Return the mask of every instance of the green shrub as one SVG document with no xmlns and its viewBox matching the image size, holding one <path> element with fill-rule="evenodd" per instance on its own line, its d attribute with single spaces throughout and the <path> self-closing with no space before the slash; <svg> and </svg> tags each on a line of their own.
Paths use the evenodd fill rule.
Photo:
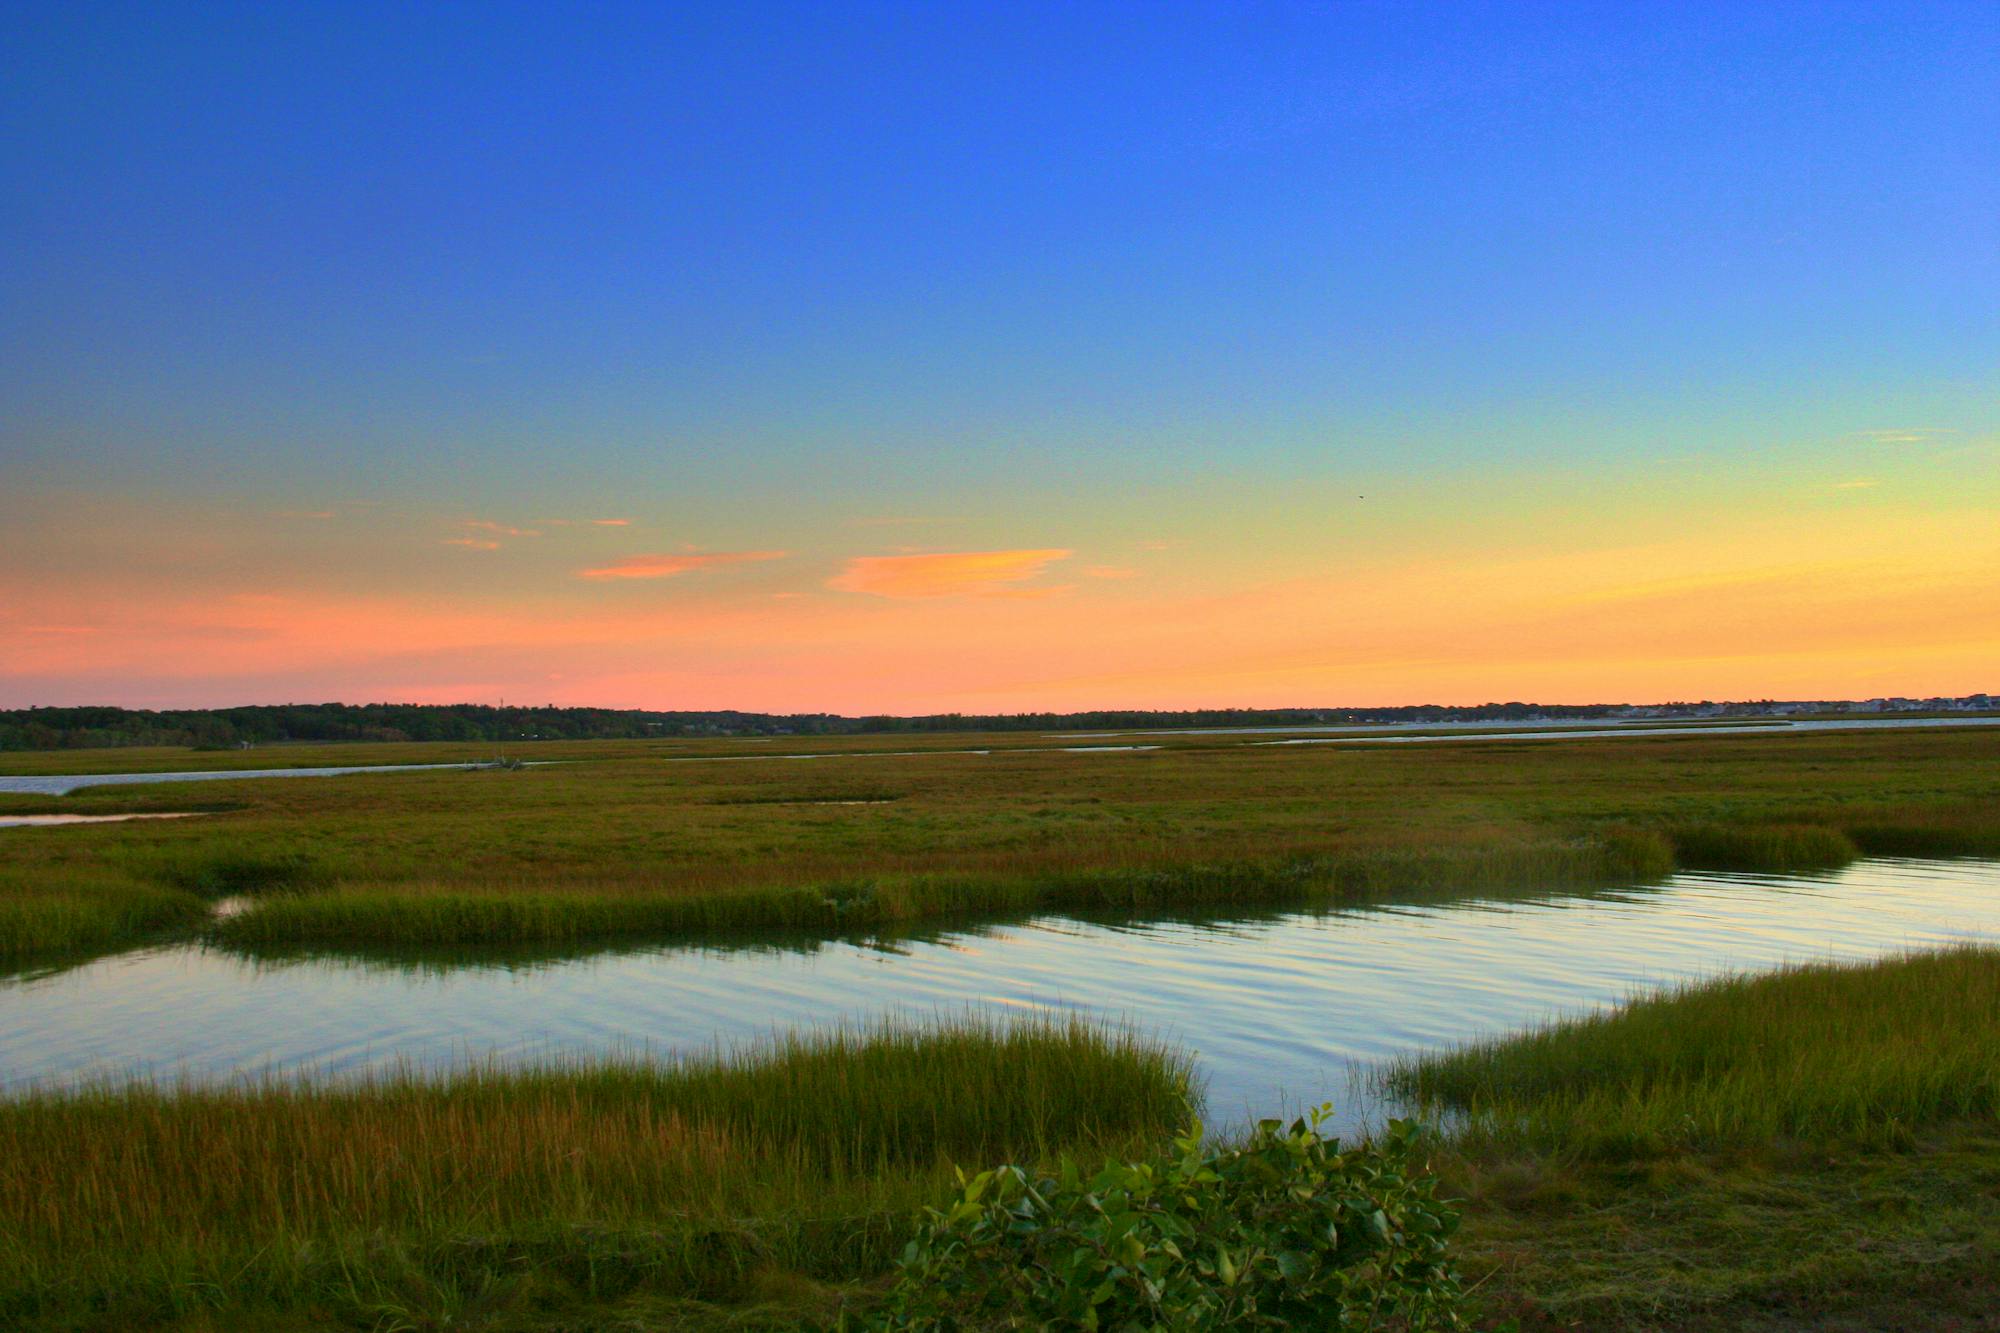
<svg viewBox="0 0 2000 1333">
<path fill-rule="evenodd" d="M 1004 1166 L 963 1180 L 959 1198 L 944 1211 L 931 1210 L 904 1254 L 896 1286 L 869 1325 L 874 1329 L 951 1331 L 1051 1327 L 1116 1330 L 1199 1330 L 1221 1328 L 1462 1329 L 1459 1282 L 1447 1256 L 1447 1241 L 1458 1221 L 1418 1159 L 1422 1132 L 1414 1122 L 1394 1121 L 1382 1142 L 1341 1152 L 1338 1141 L 1321 1136 L 1324 1108 L 1284 1129 L 1274 1120 L 1261 1122 L 1247 1142 L 1218 1149 L 1205 1147 L 1199 1125 L 1173 1141 L 1173 1150 L 1153 1160 L 1110 1164 L 1089 1178 L 1066 1156 L 1054 1178 L 1035 1179 L 1018 1166 Z"/>
</svg>

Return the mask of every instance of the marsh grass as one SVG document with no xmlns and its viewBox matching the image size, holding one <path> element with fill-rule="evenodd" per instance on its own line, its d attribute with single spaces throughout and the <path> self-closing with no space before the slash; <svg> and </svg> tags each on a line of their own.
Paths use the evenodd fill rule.
<svg viewBox="0 0 2000 1333">
<path fill-rule="evenodd" d="M 218 941 L 243 948 L 306 944 L 519 944 L 643 934 L 661 937 L 758 929 L 824 932 L 895 926 L 954 917 L 995 917 L 1041 911 L 1100 913 L 1357 903 L 1395 894 L 1460 893 L 1523 887 L 1577 887 L 1657 877 L 1672 869 L 1671 851 L 1658 835 L 1619 833 L 1604 837 L 1419 849 L 1373 849 L 1272 860 L 1092 867 L 1025 875 L 922 875 L 852 879 L 816 885 L 681 895 L 629 890 L 469 892 L 455 885 L 393 886 L 265 898 L 212 926 Z"/>
<path fill-rule="evenodd" d="M 474 1073 L 435 1082 L 401 1075 L 357 1085 L 254 1084 L 223 1090 L 126 1088 L 32 1096 L 0 1104 L 0 1324 L 164 1320 L 202 1309 L 330 1309 L 366 1327 L 390 1311 L 443 1323 L 474 1298 L 562 1303 L 632 1294 L 730 1301 L 770 1270 L 836 1283 L 872 1277 L 889 1266 L 917 1208 L 948 1193 L 953 1163 L 1046 1159 L 1060 1150 L 1122 1150 L 1157 1140 L 1186 1117 L 1193 1092 L 1188 1059 L 1124 1031 L 1053 1019 L 1005 1028 L 968 1019 L 925 1030 L 826 1031 L 703 1059 Z"/>
<path fill-rule="evenodd" d="M 1720 979 L 1637 1000 L 1617 1010 L 1401 1063 L 1388 1071 L 1386 1086 L 1424 1106 L 1460 1117 L 1459 1145 L 1473 1155 L 1514 1149 L 1586 1160 L 1636 1160 L 1682 1151 L 1718 1151 L 1792 1142 L 1896 1146 L 1924 1126 L 1957 1120 L 1991 1120 L 2000 1110 L 2000 950 L 1969 946 L 1857 965 L 1799 966 L 1771 975 Z"/>
<path fill-rule="evenodd" d="M 561 943 L 750 930 L 833 932 L 1036 912 L 1145 912 L 1317 907 L 1390 898 L 1655 881 L 1677 866 L 1760 871 L 1824 870 L 1858 854 L 2000 854 L 2000 730 L 1696 737 L 1368 750 L 1255 748 L 1234 742 L 1097 756 L 1001 750 L 982 758 L 924 752 L 988 743 L 965 735 L 911 739 L 911 757 L 859 759 L 832 741 L 799 741 L 828 755 L 815 763 L 662 763 L 690 746 L 615 741 L 561 746 L 562 763 L 506 775 L 446 770 L 243 784 L 211 820 L 0 832 L 13 883 L 85 898 L 106 889 L 136 903 L 146 889 L 253 900 L 220 934 L 241 946 Z M 0 926 L 33 951 L 106 948 L 147 938 L 154 919 L 119 909 L 91 920 L 37 908 L 38 926 Z M 104 788 L 62 798 L 62 808 L 106 813 L 173 802 L 175 789 Z M 434 747 L 384 748 L 378 758 L 450 759 Z M 717 741 L 694 747 L 741 754 L 749 747 Z M 62 763 L 91 767 L 92 755 L 64 753 Z"/>
<path fill-rule="evenodd" d="M 0 965 L 112 947 L 168 930 L 192 928 L 207 919 L 208 907 L 199 898 L 186 892 L 133 880 L 113 872 L 94 870 L 58 877 L 26 873 L 8 866 L 0 869 Z"/>
<path fill-rule="evenodd" d="M 1451 1192 L 1466 1202 L 1458 1258 L 1484 1305 L 1481 1325 L 1541 1333 L 1584 1328 L 1615 1333 L 1712 1333 L 1739 1329 L 1988 1328 L 2000 1291 L 2000 949 L 1963 947 L 1863 964 L 1805 966 L 1770 975 L 1716 980 L 1633 1002 L 1613 1012 L 1400 1063 L 1387 1081 L 1452 1124 L 1438 1156 Z"/>
<path fill-rule="evenodd" d="M 2000 1303 L 2000 1137 L 1992 1124 L 1937 1125 L 1897 1151 L 1855 1152 L 1850 1145 L 1779 1145 L 1712 1155 L 1681 1155 L 1635 1164 L 1565 1162 L 1510 1153 L 1446 1163 L 1448 1191 L 1464 1202 L 1465 1223 L 1456 1245 L 1461 1270 L 1481 1295 L 1480 1327 L 1534 1333 L 1779 1333 L 1878 1330 L 1976 1330 L 1989 1328 Z"/>
<path fill-rule="evenodd" d="M 307 852 L 278 846 L 260 848 L 188 849 L 168 853 L 143 866 L 148 873 L 171 887 L 209 898 L 235 897 L 265 893 L 303 891 L 328 884 L 330 876 Z"/>
<path fill-rule="evenodd" d="M 1844 831 L 1862 851 L 1871 855 L 2000 857 L 2000 802 L 1937 801 L 1924 804 L 1910 804 L 1849 812 L 1843 824 Z M 1993 782 L 2000 788 L 2000 766 L 1995 766 Z"/>
<path fill-rule="evenodd" d="M 1856 842 L 1840 829 L 1818 824 L 1766 822 L 1736 825 L 1713 823 L 1672 828 L 1669 833 L 1677 863 L 1689 869 L 1782 872 L 1838 868 L 1859 858 L 1862 853 Z"/>
</svg>

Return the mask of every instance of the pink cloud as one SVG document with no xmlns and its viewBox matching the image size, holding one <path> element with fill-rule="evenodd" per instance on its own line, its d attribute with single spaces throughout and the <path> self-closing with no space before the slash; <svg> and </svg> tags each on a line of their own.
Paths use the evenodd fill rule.
<svg viewBox="0 0 2000 1333">
<path fill-rule="evenodd" d="M 859 517 L 848 520 L 852 526 L 867 527 L 902 526 L 946 524 L 964 521 L 955 517 L 908 515 L 886 515 Z"/>
<path fill-rule="evenodd" d="M 481 538 L 462 537 L 442 539 L 441 544 L 479 550 L 496 550 L 500 548 L 501 543 L 496 540 Z"/>
<path fill-rule="evenodd" d="M 784 551 L 742 551 L 674 554 L 659 553 L 630 556 L 607 565 L 578 571 L 576 577 L 593 580 L 624 580 L 668 578 L 713 566 L 783 559 L 789 554 Z"/>
<path fill-rule="evenodd" d="M 620 527 L 629 526 L 633 520 L 626 518 L 600 518 L 592 520 L 594 525 L 608 527 Z"/>
<path fill-rule="evenodd" d="M 925 598 L 967 596 L 1047 596 L 1059 590 L 1013 586 L 1042 574 L 1050 564 L 1073 555 L 1068 549 L 1034 549 L 856 557 L 827 585 L 832 588 L 890 598 Z"/>
<path fill-rule="evenodd" d="M 536 537 L 542 535 L 538 530 L 517 528 L 489 520 L 466 520 L 460 525 L 470 531 L 489 533 L 497 537 Z"/>
</svg>

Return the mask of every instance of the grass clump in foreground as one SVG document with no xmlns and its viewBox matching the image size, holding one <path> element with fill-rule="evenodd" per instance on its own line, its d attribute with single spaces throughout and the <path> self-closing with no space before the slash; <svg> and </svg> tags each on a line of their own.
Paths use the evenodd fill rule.
<svg viewBox="0 0 2000 1333">
<path fill-rule="evenodd" d="M 1679 988 L 1605 1013 L 1403 1064 L 1390 1074 L 1390 1087 L 1424 1104 L 1452 1109 L 1468 1119 L 1460 1139 L 1607 1159 L 1740 1147 L 1783 1140 L 1894 1143 L 1913 1125 L 2000 1114 L 2000 951 L 1967 947 L 1855 966 L 1818 965 Z"/>
<path fill-rule="evenodd" d="M 1490 1316 L 1516 1318 L 1523 1329 L 1711 1330 L 1738 1329 L 1991 1328 L 2000 1302 L 2000 950 L 1960 948 L 1853 966 L 1823 965 L 1693 986 L 1532 1033 L 1413 1060 L 1391 1069 L 1392 1088 L 1456 1119 L 1445 1175 L 1467 1204 L 1462 1259 Z"/>
<path fill-rule="evenodd" d="M 953 1163 L 1047 1162 L 1063 1151 L 1128 1152 L 1162 1140 L 1188 1112 L 1191 1070 L 1184 1057 L 1126 1034 L 1081 1023 L 1040 1022 L 1006 1029 L 965 1021 L 928 1032 L 824 1033 L 711 1060 L 466 1075 L 435 1083 L 403 1076 L 361 1084 L 32 1094 L 0 1105 L 0 1324 L 10 1328 L 236 1327 L 268 1316 L 333 1327 L 542 1326 L 537 1320 L 634 1304 L 655 1310 L 754 1300 L 766 1290 L 806 1291 L 873 1278 L 891 1268 L 919 1208 L 949 1196 Z"/>
</svg>

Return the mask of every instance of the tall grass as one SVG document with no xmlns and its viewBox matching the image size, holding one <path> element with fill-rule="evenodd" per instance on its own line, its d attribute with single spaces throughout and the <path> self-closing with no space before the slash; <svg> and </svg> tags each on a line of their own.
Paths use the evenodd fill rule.
<svg viewBox="0 0 2000 1333">
<path fill-rule="evenodd" d="M 60 877 L 0 869 L 0 964 L 115 947 L 167 929 L 193 927 L 207 918 L 208 908 L 200 899 L 184 892 L 140 882 L 106 871 L 86 871 Z"/>
<path fill-rule="evenodd" d="M 1843 823 L 1844 831 L 1865 852 L 1872 855 L 2000 857 L 2000 803 L 1989 803 L 1939 800 L 1917 805 L 1904 805 L 1850 812 Z"/>
<path fill-rule="evenodd" d="M 355 1086 L 255 1085 L 219 1091 L 128 1089 L 31 1096 L 0 1105 L 0 1325 L 96 1317 L 158 1320 L 208 1306 L 272 1309 L 330 1307 L 365 1323 L 378 1322 L 384 1302 L 417 1305 L 438 1321 L 471 1294 L 525 1284 L 547 1299 L 605 1299 L 633 1290 L 727 1300 L 759 1271 L 774 1268 L 830 1281 L 867 1278 L 890 1264 L 915 1209 L 948 1189 L 950 1163 L 1045 1159 L 1058 1150 L 1121 1149 L 1160 1138 L 1187 1114 L 1192 1078 L 1187 1058 L 1120 1031 L 1054 1020 L 1006 1028 L 965 1020 L 930 1031 L 826 1032 L 710 1059 L 471 1074 L 440 1082 L 397 1076 Z"/>
<path fill-rule="evenodd" d="M 1105 756 L 1031 753 L 778 763 L 667 764 L 660 746 L 637 742 L 565 747 L 566 763 L 506 776 L 452 770 L 245 785 L 231 793 L 233 808 L 203 821 L 0 831 L 0 857 L 41 890 L 89 894 L 118 879 L 210 897 L 253 896 L 259 905 L 221 930 L 229 942 L 259 946 L 537 943 L 746 930 L 838 931 L 1037 911 L 1132 912 L 1331 906 L 1373 898 L 1593 885 L 1659 878 L 1675 866 L 1792 871 L 1830 867 L 1861 853 L 2000 854 L 1999 733 L 1967 730 L 1628 740 L 1367 750 L 1250 748 L 1237 743 Z M 71 933 L 62 923 L 79 915 L 39 910 L 41 925 L 12 933 L 50 951 L 114 946 L 147 933 L 114 912 Z M 107 786 L 63 798 L 61 807 L 112 812 L 168 797 Z"/>
<path fill-rule="evenodd" d="M 1461 1140 L 1471 1149 L 1514 1146 L 1561 1156 L 1616 1159 L 1767 1144 L 1775 1140 L 1895 1142 L 1916 1125 L 2000 1113 L 2000 949 L 1963 947 L 1860 965 L 1801 966 L 1775 974 L 1714 981 L 1635 1001 L 1616 1011 L 1401 1063 L 1385 1079 L 1391 1090 L 1462 1118 Z"/>
<path fill-rule="evenodd" d="M 368 887 L 262 898 L 247 911 L 215 923 L 213 934 L 224 943 L 246 947 L 317 943 L 380 944 L 501 944 L 584 940 L 624 934 L 664 936 L 742 929 L 831 930 L 865 928 L 960 916 L 1046 911 L 1099 912 L 1360 902 L 1394 894 L 1477 891 L 1519 887 L 1572 887 L 1655 877 L 1671 869 L 1671 853 L 1657 834 L 1618 833 L 1598 838 L 1476 843 L 1458 847 L 1371 849 L 1279 859 L 1104 867 L 1034 875 L 919 875 L 857 879 L 817 885 L 681 895 L 631 890 L 473 891 L 457 885 Z"/>
<path fill-rule="evenodd" d="M 306 852 L 275 843 L 248 848 L 242 847 L 178 849 L 138 862 L 136 868 L 147 876 L 184 891 L 212 898 L 279 892 L 295 892 L 323 886 L 330 880 L 329 871 Z"/>
<path fill-rule="evenodd" d="M 1785 872 L 1837 868 L 1858 859 L 1862 853 L 1854 841 L 1839 829 L 1817 824 L 1761 822 L 1744 824 L 1711 823 L 1673 828 L 1670 833 L 1677 863 L 1691 869 Z"/>
</svg>

